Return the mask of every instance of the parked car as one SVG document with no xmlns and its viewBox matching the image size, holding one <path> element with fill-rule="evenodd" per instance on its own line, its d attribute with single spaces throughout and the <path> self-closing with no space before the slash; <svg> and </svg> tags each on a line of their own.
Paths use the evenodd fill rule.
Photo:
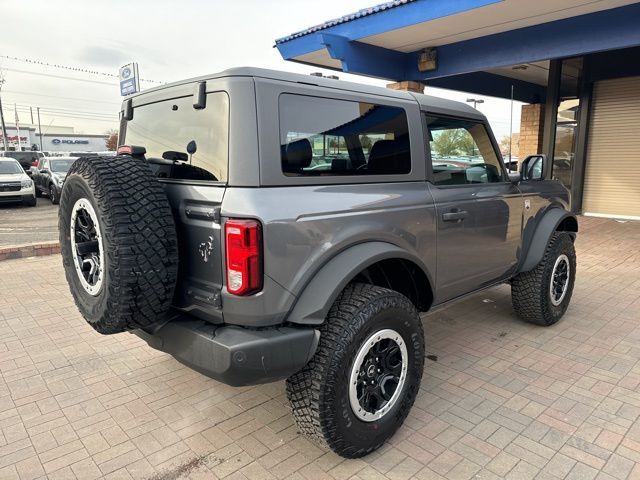
<svg viewBox="0 0 640 480">
<path fill-rule="evenodd" d="M 60 241 L 66 277 L 78 308 L 91 327 L 104 335 L 132 331 L 153 346 L 206 375 L 231 385 L 252 385 L 286 378 L 286 390 L 299 430 L 344 457 L 361 457 L 380 447 L 404 422 L 418 393 L 424 368 L 425 345 L 420 314 L 492 286 L 510 283 L 515 313 L 527 321 L 544 327 L 557 323 L 568 307 L 575 279 L 577 219 L 567 209 L 570 194 L 559 182 L 548 180 L 547 158 L 538 155 L 524 159 L 520 173 L 507 173 L 486 117 L 467 105 L 430 96 L 269 70 L 242 68 L 150 89 L 123 102 L 119 156 L 76 160 L 68 173 L 60 201 Z M 463 129 L 472 137 L 479 160 L 438 167 L 431 159 L 435 147 L 429 139 L 451 129 Z M 320 158 L 328 139 L 349 148 L 345 158 Z M 322 170 L 311 167 L 314 158 Z"/>
<path fill-rule="evenodd" d="M 28 206 L 36 206 L 36 196 L 33 182 L 26 173 L 18 160 L 8 157 L 0 157 L 0 203 L 22 203 Z"/>
<path fill-rule="evenodd" d="M 47 195 L 53 204 L 58 204 L 66 175 L 70 168 L 77 159 L 74 157 L 44 157 L 40 159 L 37 167 L 31 167 L 32 174 L 32 178 L 35 184 L 36 194 L 39 197 L 43 195 Z"/>
<path fill-rule="evenodd" d="M 40 158 L 43 158 L 44 156 L 42 152 L 29 151 L 5 151 L 0 151 L 0 157 L 9 157 L 14 159 L 18 161 L 27 175 L 31 174 L 30 168 L 35 165 L 36 165 Z"/>
</svg>

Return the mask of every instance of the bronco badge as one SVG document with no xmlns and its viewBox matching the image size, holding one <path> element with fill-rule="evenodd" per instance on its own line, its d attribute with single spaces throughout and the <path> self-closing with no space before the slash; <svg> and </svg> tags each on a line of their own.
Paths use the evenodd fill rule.
<svg viewBox="0 0 640 480">
<path fill-rule="evenodd" d="M 214 240 L 212 236 L 209 236 L 207 241 L 200 244 L 198 250 L 200 255 L 206 264 L 213 251 Z"/>
</svg>

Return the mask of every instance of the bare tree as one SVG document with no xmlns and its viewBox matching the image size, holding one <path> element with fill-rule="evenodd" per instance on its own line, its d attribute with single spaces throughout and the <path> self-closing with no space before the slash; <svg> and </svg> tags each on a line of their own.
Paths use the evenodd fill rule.
<svg viewBox="0 0 640 480">
<path fill-rule="evenodd" d="M 118 131 L 114 129 L 112 129 L 106 132 L 108 136 L 107 140 L 106 141 L 106 146 L 107 150 L 112 151 L 116 151 L 118 146 Z"/>
</svg>

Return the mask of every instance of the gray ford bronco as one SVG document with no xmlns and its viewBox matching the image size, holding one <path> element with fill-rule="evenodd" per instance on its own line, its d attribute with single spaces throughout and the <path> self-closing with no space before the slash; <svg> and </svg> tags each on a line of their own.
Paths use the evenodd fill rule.
<svg viewBox="0 0 640 480">
<path fill-rule="evenodd" d="M 419 392 L 426 347 L 419 314 L 495 285 L 511 283 L 514 312 L 525 320 L 545 327 L 557 323 L 568 307 L 574 285 L 576 218 L 567 211 L 568 192 L 559 182 L 550 180 L 548 160 L 539 154 L 523 160 L 519 174 L 507 172 L 485 116 L 467 105 L 432 97 L 323 78 L 250 68 L 238 68 L 145 91 L 123 101 L 119 156 L 78 159 L 70 169 L 60 198 L 60 239 L 66 277 L 79 310 L 93 328 L 104 335 L 130 331 L 199 372 L 232 386 L 249 385 L 286 379 L 286 389 L 299 430 L 345 457 L 361 457 L 381 446 L 402 424 Z"/>
</svg>

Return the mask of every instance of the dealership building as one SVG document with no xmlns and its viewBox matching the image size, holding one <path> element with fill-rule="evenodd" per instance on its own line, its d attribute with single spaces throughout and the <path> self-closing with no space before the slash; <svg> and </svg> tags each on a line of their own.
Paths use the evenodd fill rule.
<svg viewBox="0 0 640 480">
<path fill-rule="evenodd" d="M 91 134 L 76 134 L 73 127 L 55 126 L 48 126 L 42 135 L 42 144 L 40 141 L 40 136 L 37 126 L 27 125 L 20 125 L 18 130 L 15 125 L 7 124 L 8 147 L 12 150 L 18 150 L 18 139 L 20 139 L 20 147 L 24 150 L 32 150 L 35 145 L 38 150 L 57 152 L 71 152 L 75 151 L 90 152 L 99 152 L 107 150 L 106 145 L 107 135 Z M 1 132 L 0 134 L 0 151 L 4 148 Z"/>
<path fill-rule="evenodd" d="M 572 210 L 577 213 L 610 217 L 640 219 L 640 3 L 621 0 L 538 0 L 531 2 L 516 0 L 399 0 L 386 3 L 317 25 L 277 40 L 276 46 L 284 59 L 319 67 L 390 80 L 392 88 L 423 92 L 424 85 L 523 101 L 520 130 L 520 159 L 529 154 L 544 153 L 551 159 L 553 177 L 563 182 L 572 193 Z"/>
</svg>

